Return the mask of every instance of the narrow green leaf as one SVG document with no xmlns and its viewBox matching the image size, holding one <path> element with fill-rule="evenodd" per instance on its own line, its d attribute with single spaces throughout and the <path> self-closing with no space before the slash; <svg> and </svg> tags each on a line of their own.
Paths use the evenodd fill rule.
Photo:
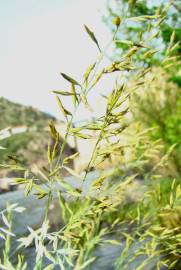
<svg viewBox="0 0 181 270">
<path fill-rule="evenodd" d="M 2 213 L 2 218 L 5 225 L 9 228 L 10 228 L 10 224 L 6 216 Z"/>
<path fill-rule="evenodd" d="M 106 240 L 103 242 L 108 243 L 114 245 L 119 245 L 120 247 L 121 243 L 119 241 L 112 239 L 113 240 L 109 239 L 111 240 Z"/>
<path fill-rule="evenodd" d="M 52 92 L 58 95 L 69 96 L 75 95 L 73 93 L 65 91 L 54 91 Z"/>
<path fill-rule="evenodd" d="M 21 178 L 15 178 L 14 181 L 15 183 L 22 184 L 26 183 L 32 180 L 33 179 Z"/>
<path fill-rule="evenodd" d="M 49 164 L 50 164 L 52 160 L 51 153 L 50 143 L 49 142 L 47 152 L 47 156 Z"/>
<path fill-rule="evenodd" d="M 103 176 L 99 178 L 94 181 L 93 180 L 92 187 L 95 188 L 100 188 L 104 182 L 106 178 L 106 176 Z"/>
<path fill-rule="evenodd" d="M 102 69 L 97 75 L 91 86 L 92 89 L 97 83 L 98 83 L 105 71 L 105 69 Z"/>
<path fill-rule="evenodd" d="M 75 85 L 79 85 L 80 87 L 80 83 L 79 83 L 74 79 L 64 73 L 61 73 L 62 77 L 66 80 Z"/>
<path fill-rule="evenodd" d="M 127 40 L 115 40 L 115 44 L 116 43 L 120 44 L 118 43 L 129 45 L 129 46 L 133 46 L 135 44 L 131 41 Z"/>
<path fill-rule="evenodd" d="M 84 78 L 84 82 L 86 85 L 87 87 L 89 77 L 91 72 L 92 72 L 96 65 L 96 63 L 94 63 L 90 65 L 87 69 L 83 77 Z"/>
<path fill-rule="evenodd" d="M 101 52 L 101 50 L 98 42 L 93 32 L 85 25 L 84 26 L 86 31 L 90 37 L 97 46 L 100 52 Z"/>
<path fill-rule="evenodd" d="M 73 97 L 73 102 L 75 106 L 77 102 L 78 104 L 79 102 L 79 100 L 77 95 L 80 95 L 76 93 L 75 85 L 73 83 L 71 86 L 71 93 Z"/>
<path fill-rule="evenodd" d="M 53 148 L 52 155 L 52 160 L 54 160 L 56 156 L 58 151 L 59 141 L 60 140 L 56 140 L 56 141 Z"/>
<path fill-rule="evenodd" d="M 15 237 L 15 236 L 16 235 L 11 232 L 5 229 L 0 227 L 0 230 L 6 234 L 7 235 Z"/>
<path fill-rule="evenodd" d="M 77 152 L 76 153 L 65 158 L 63 161 L 64 164 L 68 162 L 69 160 L 73 160 L 74 159 L 78 156 L 79 156 L 79 154 L 81 153 Z"/>
<path fill-rule="evenodd" d="M 38 185 L 36 184 L 33 185 L 33 186 L 35 189 L 41 193 L 48 193 Z"/>
<path fill-rule="evenodd" d="M 72 128 L 68 131 L 71 133 L 76 133 L 82 130 L 84 128 L 82 127 L 78 127 L 76 128 Z"/>
<path fill-rule="evenodd" d="M 39 192 L 34 194 L 35 195 L 39 198 L 37 199 L 41 199 L 47 196 L 49 194 L 47 193 L 43 193 Z"/>
<path fill-rule="evenodd" d="M 69 183 L 61 179 L 57 179 L 57 182 L 58 180 L 60 184 L 64 189 L 65 187 L 66 191 L 73 191 L 74 189 Z M 61 198 L 61 203 L 64 203 L 65 205 L 65 201 L 63 197 L 61 196 L 60 198 L 60 194 L 59 196 L 59 200 Z"/>
<path fill-rule="evenodd" d="M 28 196 L 31 191 L 32 191 L 33 185 L 33 180 L 30 180 L 27 184 L 25 188 L 25 196 Z"/>
<path fill-rule="evenodd" d="M 72 115 L 69 111 L 64 108 L 60 99 L 58 96 L 56 96 L 59 107 L 61 111 L 65 117 L 66 119 L 67 117 L 67 115 Z"/>
<path fill-rule="evenodd" d="M 48 265 L 48 266 L 43 269 L 45 270 L 50 270 L 54 269 L 55 265 L 53 264 L 52 264 Z"/>
<path fill-rule="evenodd" d="M 55 140 L 59 137 L 59 135 L 57 131 L 53 122 L 51 121 L 49 124 L 50 131 L 52 136 Z"/>
<path fill-rule="evenodd" d="M 74 133 L 75 135 L 76 136 L 83 139 L 90 139 L 93 137 L 91 135 L 79 133 Z"/>
<path fill-rule="evenodd" d="M 87 268 L 89 264 L 90 265 L 94 260 L 95 262 L 95 259 L 97 258 L 93 257 L 91 258 L 82 264 L 79 268 L 79 270 L 82 270 Z"/>
<path fill-rule="evenodd" d="M 81 96 L 81 101 L 82 101 L 86 108 L 92 112 L 93 110 L 88 102 L 88 101 L 86 96 L 83 92 Z"/>
<path fill-rule="evenodd" d="M 19 206 L 15 208 L 14 211 L 20 213 L 24 212 L 26 209 L 26 208 Z"/>
</svg>

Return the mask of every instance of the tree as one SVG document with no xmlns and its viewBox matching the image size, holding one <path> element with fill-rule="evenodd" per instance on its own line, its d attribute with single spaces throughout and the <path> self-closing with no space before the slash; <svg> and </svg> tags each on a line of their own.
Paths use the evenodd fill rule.
<svg viewBox="0 0 181 270">
<path fill-rule="evenodd" d="M 149 64 L 158 64 L 161 58 L 165 52 L 170 40 L 173 31 L 175 32 L 174 43 L 177 45 L 173 53 L 178 56 L 181 52 L 181 44 L 177 44 L 181 38 L 181 10 L 179 6 L 179 1 L 170 1 L 169 8 L 167 5 L 169 1 L 165 0 L 159 1 L 152 1 L 120 0 L 107 0 L 107 6 L 108 14 L 104 18 L 109 27 L 113 31 L 111 19 L 118 15 L 122 20 L 122 26 L 119 31 L 118 36 L 120 40 L 131 40 L 136 43 L 139 43 L 142 36 L 146 36 L 149 32 L 153 35 L 157 35 L 158 39 L 157 43 L 154 44 L 155 50 L 160 50 L 160 53 L 155 55 L 156 56 L 151 55 L 150 59 L 146 58 L 146 59 L 139 58 L 137 59 L 143 61 Z M 153 25 L 154 21 L 150 19 L 149 23 L 142 18 L 145 16 L 154 16 L 155 12 L 157 14 L 162 14 L 159 25 Z M 124 52 L 130 44 L 123 42 L 116 42 L 116 53 Z M 140 21 L 135 21 L 134 23 L 130 23 L 126 18 L 133 17 L 138 17 L 139 15 Z"/>
</svg>

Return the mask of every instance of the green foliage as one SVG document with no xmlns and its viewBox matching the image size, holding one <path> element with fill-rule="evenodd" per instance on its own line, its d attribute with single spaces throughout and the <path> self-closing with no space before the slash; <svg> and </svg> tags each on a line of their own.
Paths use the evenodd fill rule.
<svg viewBox="0 0 181 270">
<path fill-rule="evenodd" d="M 180 164 L 181 156 L 181 141 L 180 137 L 181 131 L 181 92 L 179 87 L 175 84 L 170 81 L 170 75 L 168 75 L 164 72 L 158 69 L 152 72 L 157 72 L 158 74 L 155 79 L 150 85 L 149 89 L 145 89 L 143 95 L 135 95 L 135 117 L 140 119 L 145 126 L 154 128 L 151 133 L 152 140 L 162 139 L 166 152 L 173 145 L 175 145 L 172 155 L 172 160 L 176 170 L 180 175 L 181 162 Z"/>
<path fill-rule="evenodd" d="M 149 34 L 152 35 L 156 35 L 158 38 L 155 44 L 151 43 L 152 47 L 153 47 L 160 52 L 156 55 L 152 55 L 151 59 L 146 58 L 144 59 L 139 57 L 136 59 L 149 65 L 155 64 L 159 65 L 159 61 L 167 47 L 170 41 L 171 36 L 174 30 L 175 32 L 175 37 L 174 44 L 180 42 L 181 36 L 181 26 L 179 1 L 170 1 L 169 4 L 170 7 L 168 9 L 168 0 L 158 1 L 154 1 L 154 3 L 151 1 L 137 1 L 121 0 L 117 1 L 113 0 L 114 1 L 108 1 L 108 15 L 104 18 L 106 22 L 113 32 L 113 28 L 111 22 L 111 17 L 118 16 L 122 18 L 122 26 L 119 31 L 117 35 L 120 41 L 126 39 L 138 43 L 140 38 L 139 35 L 145 36 Z M 160 19 L 157 26 L 154 23 L 154 19 L 148 22 L 141 19 L 140 23 L 134 22 L 128 22 L 127 18 L 131 16 L 132 17 L 150 16 L 150 19 L 155 13 L 160 16 Z M 115 43 L 118 50 L 118 54 L 123 53 L 126 49 L 125 44 Z M 180 43 L 175 52 L 179 57 L 181 48 L 180 49 Z"/>
</svg>

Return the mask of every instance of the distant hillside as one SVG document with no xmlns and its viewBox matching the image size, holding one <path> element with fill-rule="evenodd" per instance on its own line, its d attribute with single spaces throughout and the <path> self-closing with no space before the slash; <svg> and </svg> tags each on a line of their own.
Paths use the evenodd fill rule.
<svg viewBox="0 0 181 270">
<path fill-rule="evenodd" d="M 0 130 L 5 128 L 9 126 L 18 126 L 25 125 L 29 127 L 36 126 L 34 127 L 41 128 L 51 120 L 55 120 L 55 118 L 54 117 L 50 115 L 40 111 L 30 106 L 24 106 L 20 104 L 12 102 L 2 97 L 0 99 Z"/>
<path fill-rule="evenodd" d="M 31 107 L 21 105 L 10 101 L 6 99 L 1 97 L 0 100 L 0 130 L 5 129 L 3 128 L 11 127 L 12 136 L 11 136 L 0 141 L 0 145 L 7 149 L 3 150 L 0 149 L 0 163 L 9 162 L 8 155 L 14 155 L 25 164 L 29 166 L 37 165 L 39 167 L 47 165 L 47 154 L 46 154 L 48 142 L 51 140 L 50 135 L 48 131 L 48 124 L 50 120 L 54 121 L 56 123 L 57 121 L 54 117 Z M 0 177 L 11 176 L 11 172 L 7 174 L 4 170 L 0 170 Z M 66 153 L 67 155 L 71 154 L 73 150 L 67 146 Z"/>
</svg>

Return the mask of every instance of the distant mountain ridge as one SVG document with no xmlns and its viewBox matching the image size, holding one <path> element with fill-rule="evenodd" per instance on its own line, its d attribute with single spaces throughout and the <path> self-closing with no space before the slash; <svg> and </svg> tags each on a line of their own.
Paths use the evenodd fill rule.
<svg viewBox="0 0 181 270">
<path fill-rule="evenodd" d="M 7 163 L 11 162 L 8 157 L 8 155 L 13 155 L 17 157 L 22 163 L 32 167 L 35 166 L 41 167 L 43 166 L 47 166 L 47 148 L 48 142 L 51 142 L 51 137 L 48 130 L 48 125 L 50 121 L 53 121 L 56 125 L 58 122 L 56 118 L 46 113 L 40 111 L 30 106 L 26 106 L 16 103 L 12 102 L 5 98 L 1 97 L 0 100 L 0 130 L 10 127 L 11 136 L 6 138 L 6 137 L 0 141 L 0 146 L 6 149 L 0 149 L 0 163 Z M 0 169 L 0 177 L 10 177 L 15 175 L 4 170 Z M 68 145 L 65 150 L 65 155 L 70 155 L 73 150 Z"/>
<path fill-rule="evenodd" d="M 47 113 L 39 111 L 39 110 L 34 108 L 31 106 L 25 106 L 21 104 L 10 101 L 4 97 L 0 97 L 0 130 L 5 128 L 8 126 L 18 126 L 25 125 L 29 127 L 30 126 L 36 126 L 41 127 L 46 123 L 51 120 L 56 120 L 56 118 Z"/>
</svg>

